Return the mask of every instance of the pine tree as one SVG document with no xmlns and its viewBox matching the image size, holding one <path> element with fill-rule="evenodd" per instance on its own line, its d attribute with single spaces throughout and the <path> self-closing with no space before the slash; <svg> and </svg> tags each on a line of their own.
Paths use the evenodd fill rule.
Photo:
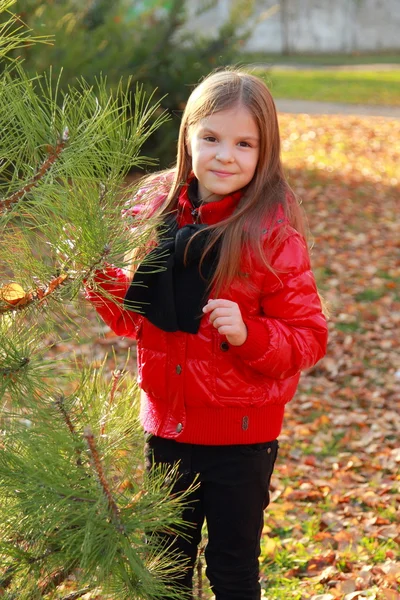
<svg viewBox="0 0 400 600">
<path fill-rule="evenodd" d="M 14 1 L 0 0 L 2 20 L 0 40 L 0 121 L 1 135 L 0 186 L 0 545 L 0 596 L 8 600 L 74 599 L 92 591 L 102 598 L 124 599 L 161 597 L 168 577 L 181 566 L 178 560 L 172 563 L 157 543 L 157 530 L 174 530 L 180 523 L 180 502 L 168 496 L 174 473 L 143 474 L 142 437 L 137 421 L 137 388 L 132 376 L 122 369 L 109 374 L 107 360 L 100 365 L 48 354 L 49 347 L 79 335 L 83 282 L 95 286 L 94 273 L 108 262 L 124 268 L 126 255 L 145 240 L 141 230 L 128 234 L 120 210 L 133 191 L 124 185 L 129 169 L 143 165 L 146 159 L 140 155 L 140 147 L 166 118 L 157 105 L 137 87 L 134 99 L 130 96 L 131 82 L 121 83 L 112 95 L 104 78 L 100 77 L 93 86 L 79 80 L 62 93 L 50 73 L 29 78 L 20 61 L 9 59 L 11 50 L 45 40 L 33 36 L 8 10 Z"/>
</svg>

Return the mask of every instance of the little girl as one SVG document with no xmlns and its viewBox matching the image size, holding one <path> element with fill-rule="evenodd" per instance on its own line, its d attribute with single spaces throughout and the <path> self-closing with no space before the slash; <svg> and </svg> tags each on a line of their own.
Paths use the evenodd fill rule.
<svg viewBox="0 0 400 600">
<path fill-rule="evenodd" d="M 327 328 L 309 259 L 299 207 L 285 179 L 280 158 L 280 139 L 275 104 L 265 84 L 258 78 L 239 70 L 226 70 L 211 74 L 192 92 L 181 120 L 176 166 L 148 180 L 140 193 L 143 208 L 127 211 L 138 227 L 145 227 L 147 214 L 160 216 L 157 244 L 144 250 L 147 256 L 131 278 L 123 271 L 111 266 L 96 275 L 97 284 L 108 293 L 108 299 L 88 288 L 87 295 L 103 319 L 117 334 L 138 339 L 138 380 L 142 390 L 141 419 L 146 435 L 146 455 L 149 468 L 155 464 L 178 465 L 180 475 L 174 492 L 184 491 L 196 478 L 200 482 L 184 515 L 187 527 L 180 535 L 165 541 L 187 559 L 188 567 L 172 585 L 187 591 L 185 597 L 191 598 L 192 578 L 203 521 L 207 521 L 206 573 L 217 600 L 255 600 L 260 598 L 259 569 L 260 538 L 263 526 L 263 512 L 269 501 L 269 485 L 276 458 L 285 404 L 293 399 L 302 369 L 311 368 L 326 352 Z M 154 263 L 164 268 L 154 273 Z"/>
</svg>

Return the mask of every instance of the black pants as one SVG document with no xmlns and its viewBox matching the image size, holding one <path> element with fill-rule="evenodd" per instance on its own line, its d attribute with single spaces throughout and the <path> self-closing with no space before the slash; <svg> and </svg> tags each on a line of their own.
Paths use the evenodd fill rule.
<svg viewBox="0 0 400 600">
<path fill-rule="evenodd" d="M 217 600 L 260 600 L 259 570 L 260 540 L 263 524 L 263 511 L 269 503 L 269 485 L 278 450 L 278 440 L 260 444 L 220 446 L 205 446 L 185 444 L 153 436 L 147 438 L 145 452 L 147 469 L 154 464 L 179 464 L 179 476 L 172 493 L 185 491 L 196 478 L 201 483 L 191 496 L 189 506 L 184 511 L 183 517 L 186 522 L 192 523 L 193 527 L 185 529 L 185 537 L 177 536 L 166 540 L 170 547 L 189 559 L 189 566 L 174 584 L 187 590 L 187 597 L 192 598 L 192 579 L 203 522 L 206 518 L 208 533 L 208 542 L 205 552 L 207 576 Z"/>
</svg>

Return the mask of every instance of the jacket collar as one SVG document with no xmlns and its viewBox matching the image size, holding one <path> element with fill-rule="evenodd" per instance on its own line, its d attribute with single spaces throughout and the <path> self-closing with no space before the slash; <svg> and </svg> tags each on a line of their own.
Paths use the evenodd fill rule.
<svg viewBox="0 0 400 600">
<path fill-rule="evenodd" d="M 193 201 L 193 192 L 196 193 L 196 185 L 197 181 L 194 176 L 191 176 L 186 183 L 182 186 L 178 200 L 178 223 L 179 227 L 195 223 L 202 223 L 208 225 L 213 225 L 230 216 L 236 208 L 242 196 L 241 190 L 235 192 L 225 197 L 220 200 L 201 204 L 198 207 Z"/>
</svg>

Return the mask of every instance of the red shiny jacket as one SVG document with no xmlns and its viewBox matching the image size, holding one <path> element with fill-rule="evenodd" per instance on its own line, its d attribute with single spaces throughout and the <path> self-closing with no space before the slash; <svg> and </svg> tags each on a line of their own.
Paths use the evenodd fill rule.
<svg viewBox="0 0 400 600">
<path fill-rule="evenodd" d="M 211 445 L 256 443 L 274 440 L 281 431 L 285 404 L 291 400 L 296 391 L 301 370 L 311 368 L 326 352 L 327 328 L 304 240 L 283 218 L 271 225 L 277 230 L 284 227 L 281 243 L 274 254 L 272 263 L 279 278 L 248 253 L 242 258 L 241 274 L 222 297 L 238 303 L 248 331 L 248 337 L 242 346 L 231 346 L 210 323 L 208 315 L 203 316 L 198 334 L 162 331 L 139 314 L 125 310 L 122 304 L 129 282 L 123 270 L 112 267 L 97 274 L 97 283 L 113 295 L 114 302 L 87 288 L 86 294 L 102 318 L 118 335 L 136 338 L 138 343 L 138 381 L 142 390 L 141 407 L 141 421 L 145 430 L 159 436 L 183 442 Z M 240 198 L 235 194 L 220 201 L 202 205 L 199 210 L 201 221 L 211 225 L 231 214 Z M 178 204 L 178 222 L 180 226 L 193 222 L 191 203 L 184 187 Z"/>
</svg>

